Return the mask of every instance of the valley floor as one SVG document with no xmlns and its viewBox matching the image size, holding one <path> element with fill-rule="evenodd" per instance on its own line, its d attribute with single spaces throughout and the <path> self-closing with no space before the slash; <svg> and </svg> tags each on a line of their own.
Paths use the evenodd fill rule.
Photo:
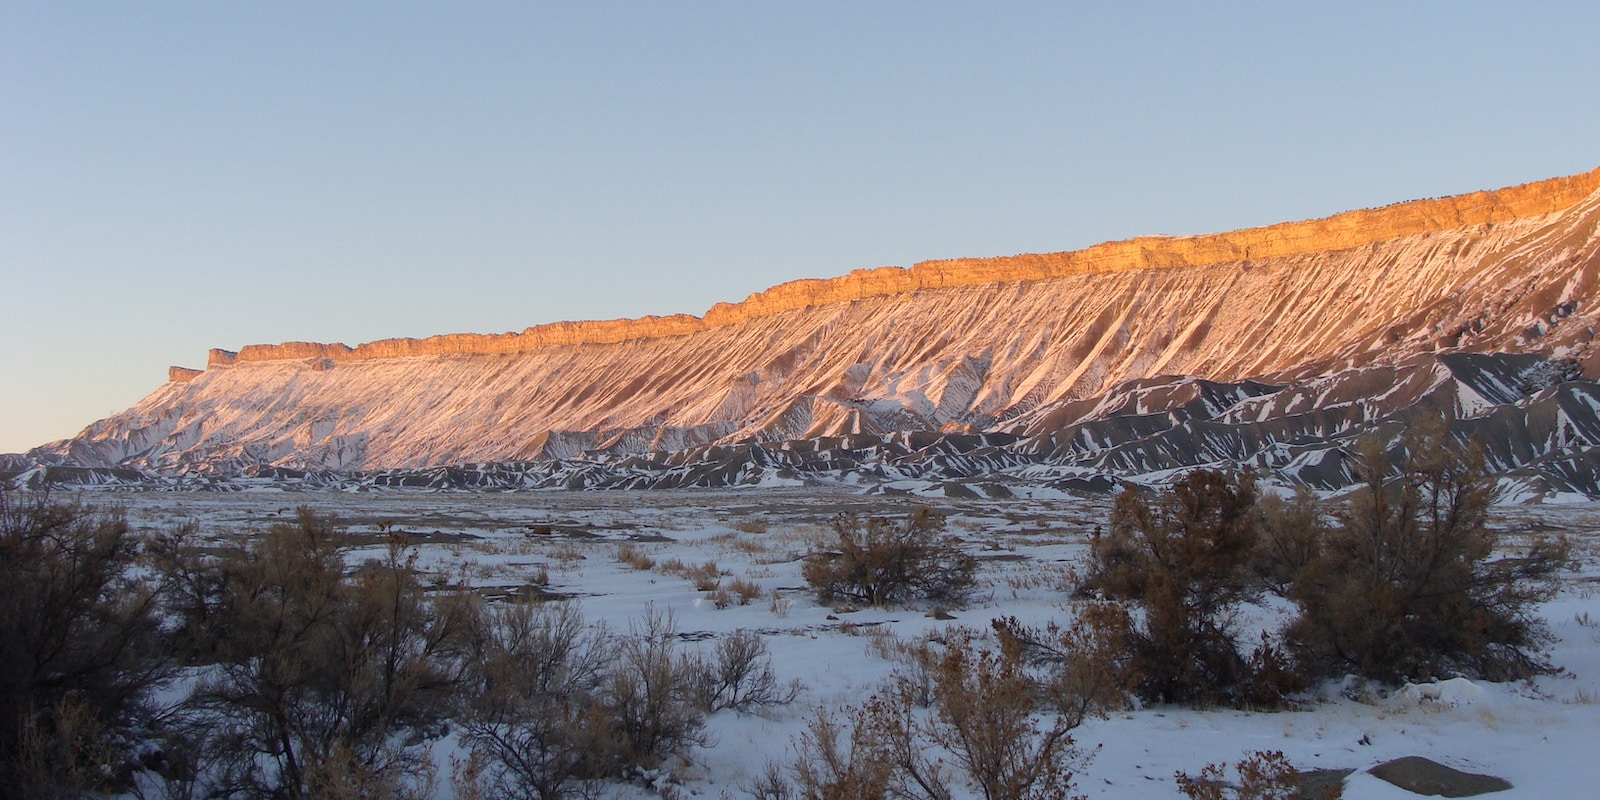
<svg viewBox="0 0 1600 800">
<path fill-rule="evenodd" d="M 742 627 L 764 633 L 779 678 L 805 684 L 797 702 L 758 716 L 722 711 L 709 719 L 715 745 L 698 751 L 679 788 L 688 795 L 741 797 L 767 761 L 792 761 L 791 742 L 818 706 L 835 709 L 857 706 L 894 667 L 879 654 L 888 634 L 908 639 L 950 624 L 986 629 L 991 618 L 1013 615 L 1032 625 L 1070 618 L 1074 568 L 1094 527 L 1106 524 L 1107 499 L 964 501 L 943 498 L 879 497 L 807 488 L 745 491 L 449 493 L 395 492 L 290 492 L 90 494 L 90 503 L 123 505 L 134 528 L 157 530 L 191 520 L 207 533 L 250 532 L 292 518 L 298 505 L 337 515 L 352 536 L 351 565 L 380 553 L 385 531 L 403 532 L 419 551 L 419 566 L 436 586 L 470 584 L 491 595 L 537 592 L 571 598 L 590 622 L 625 631 L 651 609 L 670 611 L 687 646 L 701 646 Z M 1542 607 L 1557 641 L 1550 654 L 1562 673 L 1519 684 L 1446 683 L 1389 692 L 1347 692 L 1329 685 L 1302 711 L 1276 713 L 1150 708 L 1089 720 L 1073 734 L 1088 757 L 1075 779 L 1076 790 L 1092 798 L 1176 798 L 1175 771 L 1197 772 L 1209 762 L 1234 762 L 1256 750 L 1280 750 L 1301 769 L 1355 769 L 1345 786 L 1346 798 L 1416 797 L 1361 771 L 1399 756 L 1421 755 L 1462 770 L 1502 776 L 1515 786 L 1498 797 L 1588 797 L 1600 781 L 1593 736 L 1600 730 L 1600 504 L 1505 507 L 1495 514 L 1513 546 L 1526 534 L 1565 532 L 1576 544 L 1577 566 L 1557 598 Z M 836 513 L 902 514 L 920 503 L 948 516 L 949 527 L 980 560 L 980 590 L 967 608 L 951 610 L 955 620 L 937 621 L 920 608 L 846 610 L 819 605 L 800 577 L 800 556 Z M 713 561 L 724 586 L 741 579 L 761 589 L 747 605 L 696 587 L 688 573 Z M 1252 625 L 1271 625 L 1288 607 L 1269 603 L 1255 610 Z M 439 741 L 434 754 L 447 767 L 454 741 Z M 621 546 L 632 545 L 633 565 L 618 559 Z M 646 790 L 623 787 L 621 796 Z"/>
</svg>

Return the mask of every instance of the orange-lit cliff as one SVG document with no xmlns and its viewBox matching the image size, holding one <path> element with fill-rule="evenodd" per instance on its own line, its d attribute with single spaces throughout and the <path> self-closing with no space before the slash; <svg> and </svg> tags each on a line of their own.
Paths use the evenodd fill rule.
<svg viewBox="0 0 1600 800">
<path fill-rule="evenodd" d="M 213 351 L 205 371 L 174 369 L 169 382 L 137 405 L 37 454 L 67 462 L 169 468 L 260 464 L 357 469 L 677 449 L 698 444 L 893 430 L 1037 430 L 1057 407 L 1132 379 L 1174 373 L 1229 380 L 1255 376 L 1299 377 L 1434 352 L 1505 350 L 1590 359 L 1600 314 L 1600 173 L 1599 169 L 1573 177 L 1218 234 L 1138 238 L 1067 253 L 937 261 L 783 284 L 703 315 L 541 325 L 509 334 L 457 334 L 346 345 L 292 342 Z"/>
</svg>

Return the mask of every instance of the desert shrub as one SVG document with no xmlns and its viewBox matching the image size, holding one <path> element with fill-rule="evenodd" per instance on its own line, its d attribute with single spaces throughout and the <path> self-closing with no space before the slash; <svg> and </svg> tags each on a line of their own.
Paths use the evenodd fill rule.
<svg viewBox="0 0 1600 800">
<path fill-rule="evenodd" d="M 1287 800 L 1302 797 L 1299 787 L 1299 773 L 1288 759 L 1280 751 L 1258 751 L 1236 763 L 1235 771 L 1239 779 L 1237 786 L 1226 783 L 1226 766 L 1220 763 L 1208 764 L 1197 777 L 1180 771 L 1175 776 L 1180 792 L 1192 800 Z"/>
<path fill-rule="evenodd" d="M 933 705 L 927 713 L 918 713 L 906 686 L 895 678 L 881 693 L 850 713 L 844 722 L 825 712 L 814 718 L 795 746 L 797 757 L 791 769 L 797 796 L 810 799 L 899 797 L 911 800 L 944 800 L 952 795 L 951 780 L 961 780 L 985 800 L 1017 800 L 1062 797 L 1070 789 L 1074 768 L 1081 757 L 1069 732 L 1077 722 L 1056 714 L 1045 723 L 1038 712 L 1039 692 L 1020 659 L 1008 652 L 975 647 L 971 640 L 943 649 L 936 668 Z M 764 782 L 770 796 L 782 796 L 770 778 Z M 936 754 L 946 752 L 948 762 Z"/>
<path fill-rule="evenodd" d="M 831 522 L 830 550 L 815 549 L 804 557 L 801 573 L 823 603 L 844 599 L 880 606 L 913 599 L 958 602 L 969 593 L 975 582 L 976 559 L 961 550 L 959 540 L 945 533 L 943 520 L 925 508 L 919 508 L 899 523 L 883 517 L 837 516 Z"/>
<path fill-rule="evenodd" d="M 1129 636 L 1133 672 L 1139 676 L 1138 691 L 1144 699 L 1161 702 L 1222 702 L 1236 700 L 1236 689 L 1248 676 L 1248 664 L 1238 647 L 1235 620 L 1237 607 L 1257 594 L 1257 584 L 1250 572 L 1250 557 L 1257 543 L 1256 490 L 1252 474 L 1196 469 L 1181 478 L 1152 504 L 1131 485 L 1117 496 L 1110 521 L 1110 532 L 1091 552 L 1088 586 L 1098 593 L 1141 600 L 1144 614 Z"/>
<path fill-rule="evenodd" d="M 588 795 L 592 785 L 611 774 L 611 738 L 604 708 L 607 669 L 615 654 L 615 644 L 602 632 L 589 629 L 577 609 L 569 605 L 522 602 L 503 605 L 491 612 L 478 643 L 465 702 L 463 740 L 474 756 L 462 770 L 461 782 L 474 786 L 485 796 L 530 800 L 555 800 Z"/>
<path fill-rule="evenodd" d="M 1096 525 L 1090 540 L 1089 561 L 1084 579 L 1074 592 L 1079 598 L 1129 600 L 1142 598 L 1149 570 L 1149 557 L 1138 538 L 1141 530 L 1149 525 L 1151 512 L 1148 503 L 1133 486 L 1128 485 L 1115 497 L 1110 531 L 1104 532 Z"/>
<path fill-rule="evenodd" d="M 1479 446 L 1450 439 L 1444 419 L 1426 414 L 1403 437 L 1404 458 L 1393 475 L 1389 455 L 1377 439 L 1362 440 L 1353 463 L 1361 483 L 1335 529 L 1327 534 L 1319 555 L 1302 571 L 1291 594 L 1301 611 L 1288 633 L 1310 670 L 1328 675 L 1351 671 L 1383 681 L 1419 680 L 1465 672 L 1493 680 L 1517 678 L 1550 668 L 1537 652 L 1549 635 L 1533 608 L 1553 590 L 1553 579 L 1567 559 L 1567 546 L 1560 540 L 1539 540 L 1522 556 L 1493 559 L 1500 537 L 1487 523 L 1493 488 Z"/>
<path fill-rule="evenodd" d="M 185 602 L 204 610 L 207 670 L 178 717 L 184 722 L 174 749 L 210 766 L 187 777 L 206 786 L 188 791 L 219 796 L 312 797 L 331 791 L 380 793 L 428 779 L 418 755 L 421 740 L 437 732 L 459 682 L 466 635 L 476 628 L 477 604 L 462 596 L 435 603 L 424 598 L 405 548 L 393 541 L 385 559 L 367 566 L 347 581 L 336 521 L 301 508 L 294 523 L 274 525 L 243 548 L 221 556 L 213 566 L 219 576 L 204 596 L 188 596 Z M 397 734 L 414 733 L 411 745 Z"/>
<path fill-rule="evenodd" d="M 1106 601 L 1094 601 L 1080 605 L 1071 624 L 1064 628 L 1053 622 L 1042 628 L 1027 627 L 1014 617 L 996 619 L 992 623 L 1002 647 L 1024 662 L 1044 669 L 1043 689 L 1046 701 L 1069 719 L 1081 720 L 1088 715 L 1126 708 L 1139 677 L 1134 664 L 1133 623 L 1126 604 Z"/>
<path fill-rule="evenodd" d="M 1041 729 L 1036 712 L 1039 698 L 1035 686 L 1018 658 L 989 649 L 948 648 L 938 673 L 933 717 L 922 725 L 928 739 L 949 752 L 953 761 L 986 800 L 1022 800 L 1026 798 L 1055 798 L 1064 796 L 1070 787 L 1078 755 L 1070 732 L 1082 719 L 1057 713 Z"/>
<path fill-rule="evenodd" d="M 494 609 L 483 628 L 472 664 L 462 727 L 472 757 L 458 764 L 452 779 L 461 792 L 523 800 L 554 800 L 595 795 L 604 780 L 642 778 L 686 760 L 690 748 L 708 743 L 703 729 L 707 703 L 720 702 L 744 706 L 779 697 L 781 691 L 767 669 L 763 684 L 764 647 L 739 650 L 756 654 L 744 660 L 731 656 L 710 666 L 680 651 L 671 616 L 653 610 L 624 635 L 587 625 L 576 606 L 518 603 Z"/>
<path fill-rule="evenodd" d="M 760 788 L 765 795 L 775 800 L 793 795 L 806 800 L 880 800 L 888 795 L 893 766 L 888 754 L 889 746 L 873 721 L 886 711 L 878 710 L 883 700 L 874 697 L 844 721 L 825 711 L 819 711 L 799 736 L 795 745 L 796 757 L 790 768 L 793 779 L 794 791 L 776 774 L 770 771 L 763 775 Z"/>
<path fill-rule="evenodd" d="M 656 563 L 639 545 L 632 543 L 625 543 L 617 546 L 615 553 L 616 560 L 636 570 L 644 571 L 654 568 Z"/>
<path fill-rule="evenodd" d="M 708 714 L 727 709 L 743 712 L 758 708 L 789 704 L 797 697 L 801 689 L 799 682 L 780 683 L 774 673 L 764 638 L 757 632 L 741 629 L 719 640 L 710 658 L 699 664 L 698 706 Z"/>
<path fill-rule="evenodd" d="M 957 628 L 928 631 L 912 639 L 903 639 L 886 630 L 871 633 L 866 649 L 868 654 L 894 662 L 894 685 L 915 707 L 928 708 L 934 704 L 937 668 L 949 636 L 968 639 L 973 635 L 970 629 Z"/>
<path fill-rule="evenodd" d="M 671 614 L 651 609 L 617 644 L 612 665 L 606 673 L 602 694 L 613 743 L 613 774 L 627 778 L 653 771 L 685 758 L 692 747 L 708 744 L 698 688 L 702 685 L 697 660 L 679 650 L 676 626 Z"/>
<path fill-rule="evenodd" d="M 127 734 L 149 718 L 151 692 L 171 674 L 157 608 L 157 587 L 136 573 L 138 544 L 121 513 L 54 501 L 42 494 L 25 498 L 0 490 L 0 798 L 78 796 L 79 791 L 117 789 L 128 753 Z"/>
<path fill-rule="evenodd" d="M 1281 596 L 1287 596 L 1291 585 L 1301 570 L 1316 559 L 1321 544 L 1327 536 L 1330 526 L 1317 496 L 1306 487 L 1298 487 L 1290 500 L 1271 493 L 1262 495 L 1257 502 L 1259 534 L 1252 556 L 1253 569 L 1265 588 Z"/>
</svg>

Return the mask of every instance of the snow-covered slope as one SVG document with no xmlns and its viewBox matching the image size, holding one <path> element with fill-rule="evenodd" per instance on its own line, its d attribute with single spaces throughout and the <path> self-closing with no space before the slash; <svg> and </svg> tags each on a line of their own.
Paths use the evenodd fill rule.
<svg viewBox="0 0 1600 800">
<path fill-rule="evenodd" d="M 183 370 L 136 406 L 28 455 L 39 464 L 224 472 L 265 465 L 305 469 L 364 470 L 692 450 L 713 444 L 754 443 L 911 431 L 1004 431 L 1032 441 L 1030 452 L 1073 447 L 1060 436 L 1094 437 L 1083 423 L 1143 413 L 1137 381 L 1182 374 L 1212 382 L 1155 380 L 1151 391 L 1185 393 L 1219 425 L 1333 410 L 1359 416 L 1391 394 L 1416 401 L 1448 365 L 1429 356 L 1427 376 L 1414 369 L 1419 353 L 1512 352 L 1573 359 L 1592 377 L 1600 360 L 1593 338 L 1600 310 L 1600 169 L 1572 178 L 1226 234 L 1130 240 L 1072 253 L 923 264 L 913 268 L 861 271 L 833 281 L 798 281 L 694 317 L 551 325 L 516 334 L 376 342 L 358 347 L 296 343 L 215 352 L 206 371 Z M 1451 390 L 1454 413 L 1475 418 L 1522 397 L 1523 392 L 1493 389 L 1493 371 L 1471 371 L 1479 385 Z M 1141 468 L 1127 452 L 1098 461 L 1105 469 Z M 1501 370 L 1519 376 L 1533 361 Z"/>
</svg>

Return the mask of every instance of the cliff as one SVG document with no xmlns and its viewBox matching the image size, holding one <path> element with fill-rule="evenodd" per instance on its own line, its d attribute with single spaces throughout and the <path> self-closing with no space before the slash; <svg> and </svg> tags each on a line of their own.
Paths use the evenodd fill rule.
<svg viewBox="0 0 1600 800">
<path fill-rule="evenodd" d="M 1571 178 L 1207 236 L 1140 238 L 1062 254 L 928 262 L 911 268 L 864 270 L 830 280 L 797 281 L 691 316 L 545 325 L 516 334 L 443 336 L 345 345 L 296 342 L 211 351 L 210 368 L 198 375 L 182 372 L 136 406 L 31 454 L 41 462 L 176 471 L 273 467 L 344 470 L 629 454 L 899 431 L 990 431 L 1046 440 L 1076 424 L 1119 386 L 1168 374 L 1313 386 L 1333 373 L 1359 378 L 1287 394 L 1276 415 L 1348 415 L 1362 392 L 1389 393 L 1375 368 L 1439 354 L 1504 351 L 1574 360 L 1594 375 L 1600 361 L 1593 339 L 1600 326 L 1600 169 Z M 1117 413 L 1166 419 L 1167 413 L 1138 401 Z"/>
<path fill-rule="evenodd" d="M 842 277 L 790 281 L 752 295 L 739 303 L 716 303 L 701 318 L 688 315 L 543 324 L 512 334 L 447 334 L 423 338 L 387 339 L 356 345 L 293 342 L 247 345 L 237 352 L 212 349 L 208 368 L 246 362 L 316 358 L 347 360 L 433 355 L 521 353 L 548 346 L 616 343 L 636 339 L 679 336 L 808 307 L 931 289 L 1047 279 L 1074 275 L 1188 267 L 1294 257 L 1311 253 L 1344 251 L 1394 239 L 1545 215 L 1567 209 L 1600 188 L 1600 167 L 1585 173 L 1499 189 L 1341 213 L 1329 217 L 1205 235 L 1140 237 L 1069 252 L 925 261 L 908 268 L 890 267 L 855 270 Z"/>
</svg>

